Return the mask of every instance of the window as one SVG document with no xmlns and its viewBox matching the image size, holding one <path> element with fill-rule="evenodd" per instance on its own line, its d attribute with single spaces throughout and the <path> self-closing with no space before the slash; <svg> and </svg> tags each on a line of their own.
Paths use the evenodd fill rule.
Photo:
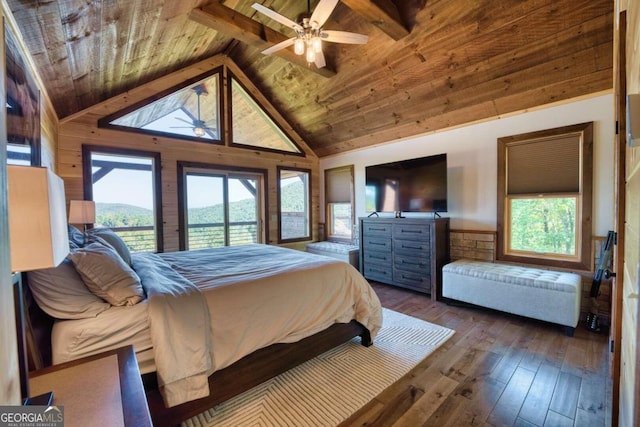
<svg viewBox="0 0 640 427">
<path fill-rule="evenodd" d="M 278 214 L 279 218 L 280 242 L 290 242 L 311 239 L 311 216 L 310 195 L 311 191 L 310 170 L 302 169 L 284 168 L 278 167 Z"/>
<path fill-rule="evenodd" d="M 325 170 L 325 190 L 327 238 L 328 240 L 343 241 L 352 241 L 352 225 L 354 224 L 353 193 L 353 165 L 346 166 Z"/>
<path fill-rule="evenodd" d="M 181 178 L 178 187 L 179 195 L 182 205 L 179 210 L 180 214 L 180 248 L 190 250 L 265 242 L 264 229 L 264 177 L 267 172 L 246 170 L 224 170 L 212 166 L 178 162 L 178 173 Z"/>
<path fill-rule="evenodd" d="M 127 108 L 103 118 L 98 121 L 99 126 L 143 133 L 177 138 L 201 142 L 214 143 L 220 143 L 222 139 L 221 88 L 220 90 L 221 69 L 217 68 L 213 71 L 197 77 L 182 84 L 165 91 L 159 99 L 155 97 L 146 99 Z"/>
<path fill-rule="evenodd" d="M 160 184 L 160 157 L 158 153 L 102 147 L 83 146 L 84 184 L 85 197 L 96 202 L 96 226 L 104 226 L 112 229 L 123 238 L 132 251 L 155 251 L 159 252 L 163 251 Z"/>
<path fill-rule="evenodd" d="M 40 92 L 35 80 L 30 71 L 27 62 L 14 34 L 6 24 L 5 26 L 5 93 L 7 157 L 7 164 L 41 166 L 41 158 Z"/>
<path fill-rule="evenodd" d="M 590 269 L 591 240 L 593 123 L 576 125 L 498 139 L 498 249 L 497 256 L 499 260 L 528 263 L 585 270 Z"/>
<path fill-rule="evenodd" d="M 280 152 L 291 153 L 299 155 L 303 155 L 302 151 L 271 117 L 239 82 L 236 78 L 232 77 L 230 87 L 232 143 L 241 146 Z"/>
</svg>

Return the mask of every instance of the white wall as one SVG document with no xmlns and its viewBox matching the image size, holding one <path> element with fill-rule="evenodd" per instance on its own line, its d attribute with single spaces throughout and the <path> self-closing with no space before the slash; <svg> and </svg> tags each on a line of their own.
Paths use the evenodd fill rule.
<svg viewBox="0 0 640 427">
<path fill-rule="evenodd" d="M 356 217 L 365 216 L 365 166 L 442 153 L 447 153 L 448 171 L 448 212 L 441 215 L 451 218 L 451 228 L 469 230 L 496 230 L 497 194 L 497 138 L 592 121 L 594 125 L 594 234 L 603 237 L 613 226 L 613 173 L 614 159 L 613 140 L 615 131 L 613 113 L 613 94 L 606 94 L 591 98 L 445 131 L 418 136 L 365 149 L 353 151 L 320 159 L 320 176 L 324 178 L 324 169 L 353 164 L 355 176 L 355 201 Z M 322 182 L 320 190 L 321 206 L 324 206 L 324 187 Z M 321 208 L 320 221 L 324 223 L 324 210 Z"/>
</svg>

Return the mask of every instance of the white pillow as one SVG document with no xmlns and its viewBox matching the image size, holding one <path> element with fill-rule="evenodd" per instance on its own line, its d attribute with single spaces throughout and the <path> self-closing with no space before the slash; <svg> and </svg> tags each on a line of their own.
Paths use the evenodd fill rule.
<svg viewBox="0 0 640 427">
<path fill-rule="evenodd" d="M 99 298 L 88 289 L 74 267 L 70 260 L 65 259 L 58 267 L 31 271 L 27 273 L 27 281 L 36 302 L 44 312 L 57 319 L 73 319 L 92 318 L 109 308 L 110 304 Z"/>
</svg>

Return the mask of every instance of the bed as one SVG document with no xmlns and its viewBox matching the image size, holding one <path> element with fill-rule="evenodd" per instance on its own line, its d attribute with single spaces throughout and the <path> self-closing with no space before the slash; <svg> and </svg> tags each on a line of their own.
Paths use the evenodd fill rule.
<svg viewBox="0 0 640 427">
<path fill-rule="evenodd" d="M 382 323 L 380 303 L 375 293 L 363 277 L 349 264 L 330 258 L 274 246 L 256 244 L 187 252 L 130 254 L 117 246 L 122 242 L 94 242 L 71 251 L 70 260 L 53 270 L 64 270 L 65 284 L 73 269 L 98 301 L 77 301 L 79 314 L 69 314 L 68 304 L 51 308 L 52 296 L 42 292 L 42 272 L 29 273 L 28 282 L 34 298 L 45 312 L 56 318 L 51 331 L 51 355 L 53 363 L 71 360 L 133 343 L 148 392 L 147 397 L 155 425 L 174 425 L 356 336 L 360 336 L 364 345 L 370 345 Z M 96 285 L 84 270 L 90 269 L 99 282 L 113 270 L 91 260 L 87 269 L 80 254 L 91 251 L 96 245 L 109 248 L 111 258 L 118 252 L 119 268 L 130 267 L 129 276 L 139 278 L 139 289 L 121 277 L 109 280 L 119 283 L 118 295 L 104 295 L 105 288 L 113 294 L 106 283 Z M 54 283 L 59 293 L 61 278 Z"/>
</svg>

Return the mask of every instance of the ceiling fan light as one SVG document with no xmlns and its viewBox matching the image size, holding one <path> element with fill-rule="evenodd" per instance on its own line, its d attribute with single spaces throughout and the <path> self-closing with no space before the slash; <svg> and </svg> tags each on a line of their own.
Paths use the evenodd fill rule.
<svg viewBox="0 0 640 427">
<path fill-rule="evenodd" d="M 294 43 L 294 51 L 296 55 L 301 55 L 304 53 L 305 49 L 305 43 L 303 39 L 301 38 L 297 38 Z"/>
<path fill-rule="evenodd" d="M 306 52 L 306 59 L 308 63 L 312 63 L 315 62 L 315 58 L 316 54 L 314 49 L 312 48 L 308 48 Z"/>
<path fill-rule="evenodd" d="M 205 134 L 205 129 L 202 127 L 195 127 L 193 130 L 194 134 L 198 137 L 203 137 Z"/>
<path fill-rule="evenodd" d="M 312 39 L 312 43 L 313 49 L 316 53 L 320 53 L 322 50 L 322 42 L 321 38 L 316 36 Z"/>
</svg>

